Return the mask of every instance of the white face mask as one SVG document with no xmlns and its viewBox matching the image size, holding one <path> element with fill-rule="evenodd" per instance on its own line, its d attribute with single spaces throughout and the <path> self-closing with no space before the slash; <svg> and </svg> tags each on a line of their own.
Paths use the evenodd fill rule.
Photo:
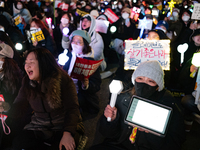
<svg viewBox="0 0 200 150">
<path fill-rule="evenodd" d="M 61 18 L 61 23 L 65 25 L 69 23 L 69 19 L 63 18 Z"/>
<path fill-rule="evenodd" d="M 20 4 L 18 4 L 17 7 L 18 9 L 22 9 L 24 7 Z"/>
<path fill-rule="evenodd" d="M 0 71 L 3 67 L 4 61 L 1 61 L 0 59 Z"/>
<path fill-rule="evenodd" d="M 121 9 L 122 9 L 123 6 L 122 5 L 118 5 L 118 8 Z"/>
<path fill-rule="evenodd" d="M 129 16 L 129 14 L 127 13 L 122 13 L 122 17 L 123 19 L 127 19 Z"/>
<path fill-rule="evenodd" d="M 78 45 L 74 44 L 71 44 L 73 52 L 76 54 L 82 54 L 83 46 Z"/>
<path fill-rule="evenodd" d="M 97 3 L 95 1 L 94 3 L 93 1 L 92 6 L 95 7 Z"/>
<path fill-rule="evenodd" d="M 172 15 L 176 17 L 177 15 L 178 17 L 178 12 L 173 12 Z"/>
<path fill-rule="evenodd" d="M 37 28 L 35 27 L 30 27 L 30 30 L 37 30 Z"/>
<path fill-rule="evenodd" d="M 182 18 L 183 21 L 185 22 L 189 21 L 190 17 L 191 16 L 183 15 Z"/>
</svg>

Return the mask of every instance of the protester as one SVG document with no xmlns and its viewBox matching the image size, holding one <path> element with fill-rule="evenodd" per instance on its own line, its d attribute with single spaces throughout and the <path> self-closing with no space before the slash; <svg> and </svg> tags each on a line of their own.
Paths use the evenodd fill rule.
<svg viewBox="0 0 200 150">
<path fill-rule="evenodd" d="M 25 70 L 27 74 L 23 79 L 21 88 L 17 97 L 14 102 L 13 106 L 14 110 L 11 112 L 19 115 L 24 113 L 28 107 L 29 104 L 33 110 L 33 114 L 30 123 L 25 126 L 23 131 L 14 139 L 13 144 L 13 149 L 52 149 L 56 150 L 64 148 L 67 149 L 73 149 L 77 146 L 79 138 L 77 130 L 78 124 L 81 122 L 80 117 L 79 106 L 76 92 L 74 84 L 70 77 L 59 67 L 55 59 L 48 49 L 40 48 L 29 50 L 26 56 L 25 65 Z"/>
<path fill-rule="evenodd" d="M 101 64 L 101 70 L 103 71 L 105 70 L 107 66 L 105 61 L 104 58 L 103 49 L 104 51 L 104 45 L 102 37 L 95 31 L 96 27 L 96 23 L 94 18 L 90 15 L 88 14 L 83 17 L 81 22 L 80 23 L 81 30 L 86 30 L 91 37 L 91 41 L 90 45 L 94 51 L 94 58 L 95 60 L 99 60 L 103 59 L 102 63 Z"/>
<path fill-rule="evenodd" d="M 23 19 L 24 17 L 24 19 L 26 23 L 26 24 L 30 24 L 32 17 L 29 11 L 25 6 L 23 2 L 19 1 L 15 1 L 13 8 L 13 15 L 14 17 L 18 15 L 20 15 Z"/>
<path fill-rule="evenodd" d="M 37 19 L 32 19 L 30 26 L 30 30 L 32 30 L 41 29 L 45 39 L 41 41 L 34 40 L 34 43 L 33 41 L 32 46 L 37 47 L 43 47 L 47 48 L 56 58 L 57 54 L 56 46 L 55 42 L 51 36 L 49 32 L 41 20 Z"/>
<path fill-rule="evenodd" d="M 147 61 L 140 64 L 135 71 L 132 76 L 132 83 L 135 85 L 134 88 L 127 92 L 120 94 L 117 98 L 116 104 L 113 108 L 109 105 L 105 108 L 104 113 L 101 117 L 99 121 L 99 130 L 102 135 L 106 138 L 103 143 L 90 148 L 90 150 L 94 149 L 95 150 L 109 149 L 109 150 L 113 149 L 126 150 L 135 149 L 146 150 L 150 149 L 175 150 L 181 149 L 181 145 L 184 140 L 185 135 L 184 132 L 184 126 L 183 119 L 177 107 L 176 101 L 173 97 L 170 92 L 164 89 L 164 73 L 158 61 Z M 129 136 L 131 135 L 133 127 L 124 123 L 124 118 L 130 102 L 132 95 L 136 95 L 150 100 L 173 108 L 173 113 L 172 117 L 170 121 L 169 127 L 165 137 L 158 136 L 151 133 L 147 133 L 139 128 L 137 131 L 136 138 L 134 144 L 131 144 L 131 141 L 129 141 Z M 111 117 L 111 122 L 107 122 L 107 117 Z"/>
<path fill-rule="evenodd" d="M 101 79 L 100 76 L 99 69 L 97 69 L 94 74 L 89 77 L 89 79 L 85 78 L 85 79 L 81 81 L 73 78 L 74 83 L 75 83 L 78 95 L 78 98 L 80 106 L 83 111 L 88 111 L 91 113 L 98 113 L 99 109 L 99 102 L 98 97 L 96 93 L 97 92 L 100 90 Z M 82 30 L 75 30 L 70 36 L 70 45 L 69 50 L 70 50 L 67 55 L 68 55 L 69 59 L 65 65 L 64 65 L 63 69 L 68 72 L 69 75 L 71 75 L 72 70 L 74 66 L 74 64 L 76 57 L 92 60 L 94 60 L 94 52 L 92 48 L 89 45 L 91 41 L 91 37 L 90 36 L 86 31 Z"/>
<path fill-rule="evenodd" d="M 70 23 L 71 19 L 71 17 L 69 13 L 67 12 L 65 12 L 62 16 L 60 25 L 55 28 L 53 32 L 54 39 L 56 43 L 58 54 L 62 53 L 65 48 L 67 48 L 68 50 L 69 44 L 69 38 L 68 38 L 71 33 L 75 30 L 76 30 L 76 29 L 75 25 Z M 68 32 L 65 33 L 65 28 Z M 66 43 L 61 44 L 63 42 L 65 41 Z M 63 41 L 62 40 L 63 38 Z M 67 43 L 68 42 L 68 45 Z"/>
<path fill-rule="evenodd" d="M 8 108 L 11 107 L 14 101 L 18 94 L 18 92 L 21 86 L 22 73 L 18 65 L 13 58 L 14 54 L 14 52 L 10 46 L 2 42 L 0 44 L 0 50 L 1 48 L 0 55 L 0 93 L 3 96 L 6 103 L 9 104 Z M 10 116 L 8 115 L 9 111 L 10 110 L 8 110 L 2 114 L 9 116 L 7 118 L 5 121 L 8 126 L 11 130 L 12 131 L 9 135 L 5 135 L 10 132 L 6 129 L 4 130 L 2 123 L 1 121 L 0 125 L 0 149 L 8 148 L 10 145 L 11 140 L 12 142 L 12 138 L 17 131 L 22 130 L 19 128 L 17 120 L 13 119 L 14 116 Z M 1 101 L 0 103 L 2 103 L 2 98 Z"/>
<path fill-rule="evenodd" d="M 90 113 L 98 113 L 99 111 L 99 101 L 98 97 L 96 93 L 100 90 L 101 80 L 99 69 L 97 69 L 94 74 L 89 77 L 89 79 L 85 78 L 83 81 L 73 78 L 74 83 L 75 83 L 78 95 L 78 98 L 81 109 L 83 112 L 86 111 Z M 68 72 L 69 75 L 71 75 L 71 72 L 74 66 L 74 64 L 76 57 L 92 60 L 94 60 L 94 52 L 92 48 L 89 45 L 91 41 L 91 37 L 90 36 L 86 31 L 82 30 L 75 30 L 70 36 L 70 45 L 68 54 L 69 59 L 65 65 L 64 65 L 63 69 Z"/>
</svg>

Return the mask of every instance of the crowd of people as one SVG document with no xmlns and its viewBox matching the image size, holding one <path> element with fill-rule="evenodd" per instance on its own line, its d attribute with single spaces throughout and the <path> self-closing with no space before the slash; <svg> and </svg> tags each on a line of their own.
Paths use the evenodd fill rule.
<svg viewBox="0 0 200 150">
<path fill-rule="evenodd" d="M 197 77 L 198 67 L 191 63 L 193 54 L 199 52 L 200 44 L 200 21 L 192 19 L 194 4 L 200 2 L 187 0 L 177 1 L 173 7 L 169 5 L 170 1 L 152 0 L 116 0 L 64 0 L 60 1 L 40 0 L 0 0 L 0 113 L 0 149 L 25 150 L 61 149 L 72 150 L 76 149 L 80 143 L 85 130 L 82 121 L 83 113 L 99 114 L 99 102 L 104 100 L 98 98 L 97 93 L 101 88 L 101 73 L 106 71 L 116 55 L 119 66 L 113 78 L 122 81 L 124 88 L 123 92 L 118 96 L 115 107 L 107 105 L 99 121 L 98 129 L 105 138 L 103 143 L 91 147 L 90 149 L 99 150 L 105 149 L 114 150 L 152 150 L 168 149 L 179 150 L 185 139 L 185 131 L 191 131 L 183 125 L 191 125 L 194 120 L 200 123 L 200 105 L 195 103 L 195 86 Z M 165 137 L 158 136 L 138 127 L 135 142 L 130 142 L 129 137 L 135 127 L 124 123 L 124 118 L 133 94 L 173 108 L 173 113 L 167 133 Z M 170 71 L 164 71 L 158 61 L 147 61 L 140 64 L 135 71 L 124 69 L 125 47 L 125 40 L 170 40 Z M 99 66 L 90 77 L 79 79 L 71 76 L 77 58 L 92 61 L 101 61 Z M 141 19 L 152 20 L 151 29 L 145 29 L 138 28 Z M 188 46 L 183 61 L 177 47 L 185 42 Z M 175 90 L 183 93 L 181 102 L 177 103 L 170 91 Z M 66 61 L 63 65 L 58 63 L 59 55 L 66 51 Z M 97 29 L 102 21 L 107 22 L 103 29 Z M 111 122 L 107 122 L 107 117 L 111 117 Z M 195 71 L 196 75 L 191 76 Z"/>
</svg>

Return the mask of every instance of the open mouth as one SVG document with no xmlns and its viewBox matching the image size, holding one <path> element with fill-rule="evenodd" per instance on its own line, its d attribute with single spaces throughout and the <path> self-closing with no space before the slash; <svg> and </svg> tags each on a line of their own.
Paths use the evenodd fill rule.
<svg viewBox="0 0 200 150">
<path fill-rule="evenodd" d="M 28 71 L 28 74 L 29 76 L 33 74 L 33 71 Z"/>
</svg>

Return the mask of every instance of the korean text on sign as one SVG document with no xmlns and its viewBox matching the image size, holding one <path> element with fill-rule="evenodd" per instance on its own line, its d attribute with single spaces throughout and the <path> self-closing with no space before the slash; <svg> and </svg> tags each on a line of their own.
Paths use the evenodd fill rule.
<svg viewBox="0 0 200 150">
<path fill-rule="evenodd" d="M 35 40 L 39 42 L 40 41 L 45 40 L 45 39 L 44 35 L 41 29 L 37 29 L 37 30 L 30 31 L 32 36 L 31 40 L 34 42 Z"/>
<path fill-rule="evenodd" d="M 145 61 L 154 60 L 155 60 L 159 61 L 161 65 L 164 70 L 169 70 L 170 64 L 170 48 L 169 43 L 170 45 L 170 40 L 157 40 L 159 41 L 151 40 L 132 40 L 130 41 L 125 41 L 125 51 L 124 68 L 125 70 L 129 70 L 136 69 L 139 64 Z"/>
</svg>

